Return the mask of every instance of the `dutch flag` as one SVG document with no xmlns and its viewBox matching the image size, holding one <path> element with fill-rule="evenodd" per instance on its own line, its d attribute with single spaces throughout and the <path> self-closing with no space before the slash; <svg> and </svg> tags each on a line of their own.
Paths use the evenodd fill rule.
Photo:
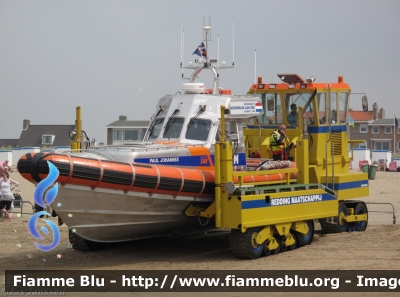
<svg viewBox="0 0 400 297">
<path fill-rule="evenodd" d="M 263 107 L 261 102 L 256 102 L 255 104 L 256 108 L 256 112 L 262 113 L 263 111 Z"/>
</svg>

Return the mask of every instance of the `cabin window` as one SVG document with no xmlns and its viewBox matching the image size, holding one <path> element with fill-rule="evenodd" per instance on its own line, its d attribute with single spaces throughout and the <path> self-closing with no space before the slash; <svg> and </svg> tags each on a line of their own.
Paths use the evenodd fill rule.
<svg viewBox="0 0 400 297">
<path fill-rule="evenodd" d="M 316 98 L 318 109 L 318 116 L 320 124 L 325 124 L 326 119 L 325 115 L 326 115 L 327 104 L 326 103 L 326 94 L 324 93 L 317 93 Z"/>
<path fill-rule="evenodd" d="M 360 143 L 359 146 L 359 148 L 367 148 L 367 143 Z"/>
<path fill-rule="evenodd" d="M 282 124 L 283 122 L 282 109 L 281 98 L 280 94 L 276 93 L 266 93 L 261 95 L 263 107 L 264 114 L 262 115 L 258 115 L 257 117 L 259 124 Z"/>
<path fill-rule="evenodd" d="M 320 123 L 323 124 L 329 123 L 329 121 L 333 124 L 337 124 L 338 122 L 338 112 L 337 114 L 338 107 L 338 103 L 337 98 L 338 94 L 336 92 L 332 92 L 329 99 L 330 101 L 330 107 L 329 105 L 329 101 L 326 100 L 326 94 L 324 93 L 318 93 L 317 96 L 317 100 L 319 112 Z M 328 116 L 328 119 L 325 117 Z"/>
<path fill-rule="evenodd" d="M 339 104 L 340 102 L 339 109 L 339 117 L 340 123 L 346 123 L 347 118 L 346 120 L 348 101 L 348 93 L 346 92 L 340 92 L 339 94 L 340 98 L 338 99 L 340 99 Z"/>
<path fill-rule="evenodd" d="M 55 135 L 42 135 L 42 144 L 48 145 L 52 145 L 55 138 Z"/>
<path fill-rule="evenodd" d="M 171 138 L 179 138 L 183 126 L 184 120 L 184 118 L 176 117 L 171 117 L 167 122 L 164 127 L 164 132 L 162 137 L 170 139 Z"/>
<path fill-rule="evenodd" d="M 200 119 L 196 119 L 192 118 L 188 125 L 187 131 L 185 137 L 187 139 L 202 141 L 206 141 L 208 138 L 210 130 L 211 125 L 211 121 L 207 120 Z"/>
<path fill-rule="evenodd" d="M 385 126 L 385 134 L 392 134 L 392 127 L 390 126 Z"/>
<path fill-rule="evenodd" d="M 379 134 L 379 126 L 373 126 L 372 129 L 372 134 Z"/>
<path fill-rule="evenodd" d="M 287 119 L 288 125 L 297 126 L 298 124 L 298 108 L 301 107 L 305 108 L 304 113 L 309 122 L 313 121 L 314 116 L 312 107 L 313 106 L 311 101 L 310 104 L 306 105 L 312 94 L 313 93 L 285 93 L 285 100 Z"/>
<path fill-rule="evenodd" d="M 149 141 L 151 139 L 156 139 L 159 137 L 160 133 L 161 130 L 163 126 L 164 118 L 159 118 L 154 121 L 154 124 L 150 124 L 149 132 L 148 135 L 149 135 L 148 137 Z"/>
<path fill-rule="evenodd" d="M 331 115 L 331 123 L 333 124 L 337 124 L 338 122 L 338 115 L 337 111 L 338 109 L 338 105 L 337 96 L 338 94 L 334 92 L 331 92 L 330 97 L 331 104 L 330 108 L 331 112 L 330 117 Z"/>
<path fill-rule="evenodd" d="M 366 124 L 360 124 L 360 133 L 368 133 L 368 125 Z"/>
</svg>

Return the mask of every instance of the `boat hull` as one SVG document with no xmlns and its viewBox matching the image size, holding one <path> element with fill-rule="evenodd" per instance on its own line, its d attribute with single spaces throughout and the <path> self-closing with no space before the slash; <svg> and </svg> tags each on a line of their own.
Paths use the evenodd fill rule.
<svg viewBox="0 0 400 297">
<path fill-rule="evenodd" d="M 216 226 L 211 219 L 207 226 L 202 227 L 196 218 L 186 217 L 183 213 L 192 201 L 180 199 L 169 198 L 164 195 L 156 195 L 152 197 L 146 197 L 141 193 L 125 193 L 121 191 L 114 191 L 102 189 L 93 190 L 89 187 L 61 186 L 55 200 L 51 205 L 61 219 L 74 233 L 87 240 L 99 242 L 112 242 L 125 241 L 149 237 L 189 233 L 209 229 Z M 206 199 L 209 201 L 198 201 L 199 204 L 208 205 L 213 201 Z"/>
</svg>

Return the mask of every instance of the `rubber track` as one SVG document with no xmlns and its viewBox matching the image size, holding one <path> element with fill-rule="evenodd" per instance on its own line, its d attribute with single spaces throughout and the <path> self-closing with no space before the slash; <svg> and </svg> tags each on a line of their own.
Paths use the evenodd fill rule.
<svg viewBox="0 0 400 297">
<path fill-rule="evenodd" d="M 339 233 L 338 227 L 337 226 L 337 222 L 336 224 L 332 224 L 327 222 L 326 219 L 320 219 L 319 222 L 321 226 L 322 232 L 326 234 L 331 233 Z"/>
</svg>

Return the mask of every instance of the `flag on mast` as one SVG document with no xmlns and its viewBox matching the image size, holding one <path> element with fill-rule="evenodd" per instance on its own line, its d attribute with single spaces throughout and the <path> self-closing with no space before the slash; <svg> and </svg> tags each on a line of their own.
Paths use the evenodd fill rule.
<svg viewBox="0 0 400 297">
<path fill-rule="evenodd" d="M 201 57 L 204 56 L 205 58 L 206 54 L 207 56 L 206 49 L 203 42 L 197 47 L 197 48 L 194 52 L 193 54 L 195 54 Z"/>
<path fill-rule="evenodd" d="M 399 123 L 396 117 L 395 116 L 394 122 L 395 128 L 398 128 L 399 124 Z"/>
</svg>

